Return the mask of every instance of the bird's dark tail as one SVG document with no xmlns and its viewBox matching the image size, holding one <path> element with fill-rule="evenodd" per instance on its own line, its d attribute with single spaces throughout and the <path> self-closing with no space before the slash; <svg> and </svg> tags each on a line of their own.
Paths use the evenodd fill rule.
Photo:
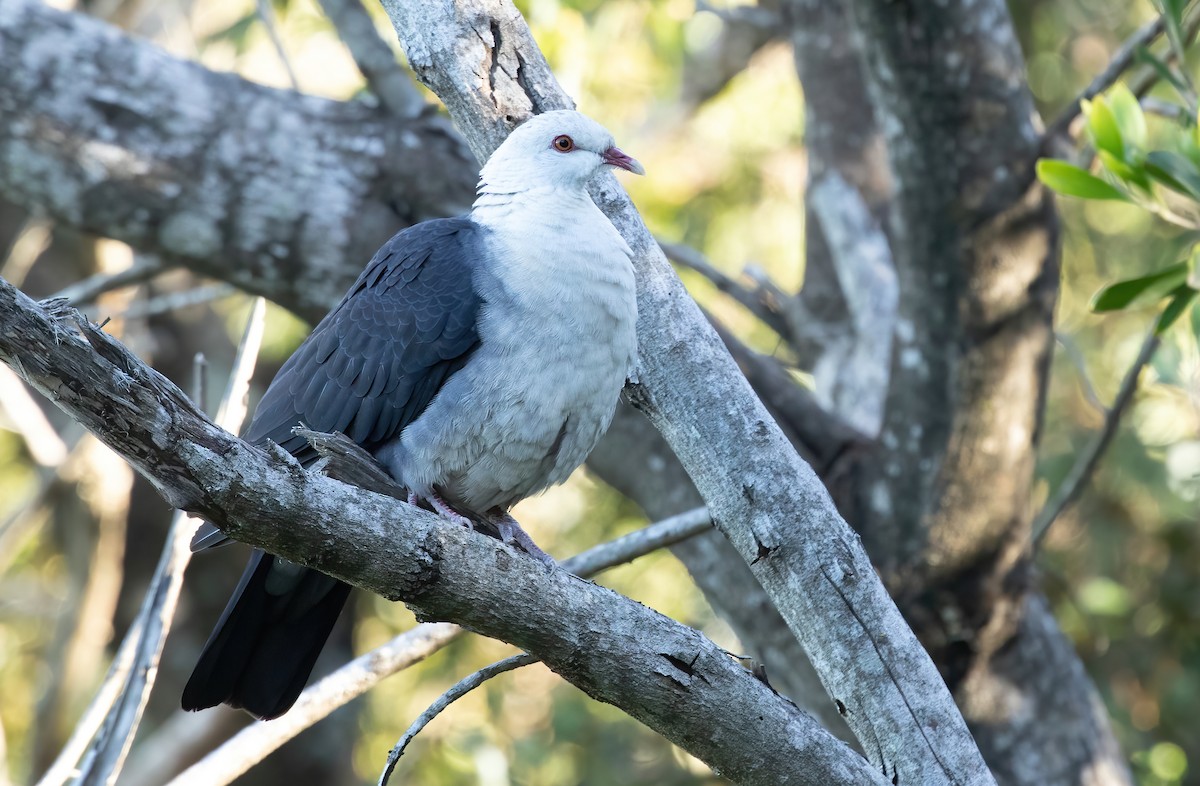
<svg viewBox="0 0 1200 786">
<path fill-rule="evenodd" d="M 255 550 L 235 592 L 212 633 L 182 694 L 182 708 L 195 711 L 224 703 L 265 720 L 280 716 L 293 705 L 306 683 L 317 658 L 349 594 L 350 586 L 331 577 Z"/>
</svg>

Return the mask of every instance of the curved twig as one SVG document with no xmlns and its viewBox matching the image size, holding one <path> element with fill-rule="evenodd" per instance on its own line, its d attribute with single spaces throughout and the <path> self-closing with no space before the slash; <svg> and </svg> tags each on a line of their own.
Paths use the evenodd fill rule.
<svg viewBox="0 0 1200 786">
<path fill-rule="evenodd" d="M 427 725 L 452 703 L 496 676 L 539 661 L 525 652 L 492 664 L 469 675 L 458 682 L 444 693 L 414 720 L 389 753 L 386 764 L 378 782 L 379 786 L 386 786 L 395 768 L 408 745 Z"/>
</svg>

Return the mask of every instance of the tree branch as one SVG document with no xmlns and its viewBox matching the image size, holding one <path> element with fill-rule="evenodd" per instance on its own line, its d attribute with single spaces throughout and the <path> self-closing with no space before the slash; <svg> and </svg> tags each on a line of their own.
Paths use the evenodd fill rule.
<svg viewBox="0 0 1200 786">
<path fill-rule="evenodd" d="M 1139 49 L 1149 45 L 1166 31 L 1164 19 L 1161 14 L 1142 26 L 1118 47 L 1104 70 L 1094 78 L 1091 82 L 1049 126 L 1044 133 L 1044 139 L 1050 140 L 1067 133 L 1070 126 L 1082 111 L 1082 102 L 1091 99 L 1111 87 L 1132 64 Z"/>
<path fill-rule="evenodd" d="M 370 15 L 359 0 L 321 0 L 321 7 L 334 26 L 368 84 L 382 106 L 396 118 L 417 118 L 428 106 L 396 59 L 391 49 L 380 36 Z"/>
<path fill-rule="evenodd" d="M 536 663 L 536 659 L 524 652 L 485 667 L 465 677 L 445 692 L 416 719 L 411 724 L 389 753 L 386 764 L 378 782 L 380 786 L 387 786 L 394 770 L 408 745 L 432 720 L 452 703 L 480 686 L 486 681 L 511 670 Z"/>
<path fill-rule="evenodd" d="M 357 658 L 306 689 L 293 708 L 270 724 L 251 724 L 179 775 L 169 786 L 222 786 L 231 782 L 285 743 L 347 703 L 371 689 L 385 678 L 422 660 L 451 642 L 463 632 L 463 628 L 445 623 L 422 623 L 383 645 Z M 694 536 L 712 526 L 706 509 L 700 508 L 661 521 L 591 549 L 561 563 L 564 570 L 585 577 Z M 327 455 L 326 435 L 303 431 L 323 455 Z M 389 493 L 390 478 L 383 476 L 386 481 L 381 488 L 372 484 L 365 487 L 380 493 Z M 358 460 L 359 469 L 373 465 Z"/>
<path fill-rule="evenodd" d="M 1112 404 L 1106 412 L 1102 426 L 1086 447 L 1076 458 L 1070 470 L 1036 518 L 1032 528 L 1032 541 L 1035 549 L 1039 546 L 1054 522 L 1085 488 L 1116 432 L 1117 428 L 1137 389 L 1140 374 L 1156 352 L 1161 342 L 1158 332 L 1152 328 L 1142 344 L 1138 355 L 1124 375 Z"/>
<path fill-rule="evenodd" d="M 0 359 L 128 460 L 170 504 L 206 518 L 237 539 L 392 599 L 406 601 L 422 619 L 450 619 L 470 630 L 499 638 L 531 653 L 594 698 L 617 705 L 736 782 L 748 784 L 807 783 L 852 784 L 883 783 L 877 770 L 768 688 L 705 637 L 615 593 L 556 569 L 549 571 L 496 540 L 451 525 L 413 507 L 302 470 L 289 455 L 276 447 L 263 451 L 246 444 L 211 423 L 184 394 L 93 325 L 78 322 L 86 342 L 71 329 L 75 313 L 58 308 L 52 315 L 0 280 Z"/>
<path fill-rule="evenodd" d="M 591 195 L 634 249 L 639 299 L 639 365 L 636 382 L 626 389 L 630 399 L 662 433 L 695 482 L 717 524 L 747 562 L 811 657 L 829 693 L 849 708 L 847 720 L 877 769 L 905 783 L 989 783 L 993 782 L 941 678 L 880 583 L 858 539 L 839 516 L 821 482 L 787 442 L 672 271 L 628 199 L 610 175 L 596 180 Z M 426 3 L 418 9 L 404 2 L 383 1 L 417 76 L 440 96 L 479 159 L 491 153 L 514 124 L 534 112 L 570 106 L 515 7 L 498 0 Z"/>
<path fill-rule="evenodd" d="M 273 300 L 314 321 L 336 301 L 374 250 L 403 223 L 463 211 L 472 202 L 476 170 L 450 126 L 437 116 L 403 119 L 363 102 L 336 102 L 269 88 L 178 59 L 83 14 L 59 12 L 36 0 L 6 0 L 0 19 L 0 50 L 21 68 L 0 68 L 0 115 L 16 119 L 0 128 L 0 195 L 78 229 L 122 240 L 169 263 L 179 263 Z"/>
</svg>

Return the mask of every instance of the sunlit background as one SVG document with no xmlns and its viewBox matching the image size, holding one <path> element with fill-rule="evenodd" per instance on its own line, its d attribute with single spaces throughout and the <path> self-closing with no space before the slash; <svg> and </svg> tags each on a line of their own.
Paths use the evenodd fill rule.
<svg viewBox="0 0 1200 786">
<path fill-rule="evenodd" d="M 690 0 L 528 1 L 519 4 L 564 88 L 646 166 L 648 177 L 622 179 L 652 230 L 663 239 L 691 245 L 732 277 L 753 265 L 790 291 L 803 282 L 804 99 L 786 40 L 762 45 L 741 72 L 711 95 L 701 80 L 724 22 Z M 1200 783 L 1200 545 L 1195 512 L 1200 491 L 1200 324 L 1171 331 L 1088 494 L 1052 530 L 1040 562 L 1058 616 L 1099 686 L 1142 784 Z M 86 437 L 52 414 L 50 422 L 12 379 L 0 375 L 0 713 L 10 781 L 30 782 L 57 751 L 101 678 L 160 546 L 169 510 L 145 489 L 131 497 L 132 472 Z M 539 665 L 503 676 L 453 706 L 416 739 L 393 782 L 437 785 L 720 784 L 707 768 L 615 709 L 592 701 Z M 1055 356 L 1035 509 L 1104 416 L 1091 397 L 1110 402 L 1152 319 L 1150 311 L 1094 316 L 1088 300 L 1103 283 L 1151 269 L 1172 254 L 1168 233 L 1147 213 L 1122 204 L 1061 201 L 1064 251 L 1058 330 L 1064 342 Z M 1150 3 L 1122 0 L 1012 1 L 1039 110 L 1052 118 L 1106 65 L 1116 45 L 1155 13 Z M 90 4 L 87 10 L 154 40 L 174 54 L 275 87 L 290 87 L 289 76 L 251 0 L 176 0 L 154 3 L 114 0 Z M 511 653 L 509 647 L 472 636 L 387 681 L 363 700 L 352 740 L 354 771 L 344 782 L 374 782 L 387 752 L 410 721 L 460 676 Z M 245 295 L 217 292 L 216 300 L 114 321 L 111 330 L 190 389 L 190 354 L 205 351 L 209 390 L 220 391 L 250 305 Z M 17 239 L 0 274 L 40 297 L 90 273 L 120 271 L 134 260 L 129 248 L 51 229 L 5 205 L 0 221 Z M 515 513 L 548 552 L 563 557 L 645 524 L 641 512 L 581 472 L 567 485 L 523 504 Z M 282 0 L 272 6 L 288 60 L 303 92 L 349 101 L 363 90 L 362 77 L 317 5 L 309 0 Z M 734 652 L 740 647 L 671 556 L 661 552 L 604 575 L 601 582 L 706 633 Z M 163 673 L 131 759 L 131 779 L 160 735 L 176 727 L 171 708 L 212 618 L 192 619 L 186 600 L 180 615 L 189 632 L 168 642 Z M 759 350 L 775 351 L 771 333 L 699 275 L 683 270 L 684 282 L 708 310 Z M 352 649 L 362 653 L 414 623 L 405 607 L 358 594 Z M 298 319 L 273 307 L 256 385 L 258 392 L 308 330 Z M 226 597 L 240 570 L 239 555 L 200 569 L 214 596 Z M 120 315 L 147 294 L 130 289 L 105 296 L 100 313 Z M 154 283 L 154 296 L 196 288 L 194 276 L 177 272 Z M 383 37 L 395 44 L 385 16 L 373 8 Z"/>
</svg>

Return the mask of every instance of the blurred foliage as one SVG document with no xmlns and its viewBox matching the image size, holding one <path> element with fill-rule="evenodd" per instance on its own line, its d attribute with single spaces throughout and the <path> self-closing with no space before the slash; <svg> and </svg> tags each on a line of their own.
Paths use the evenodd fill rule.
<svg viewBox="0 0 1200 786">
<path fill-rule="evenodd" d="M 802 283 L 804 150 L 802 93 L 785 43 L 766 45 L 713 99 L 693 101 L 684 86 L 687 69 L 710 55 L 724 23 L 689 0 L 529 0 L 519 3 L 564 88 L 647 166 L 649 177 L 623 179 L 653 232 L 698 248 L 730 276 L 752 262 L 790 291 Z M 1200 783 L 1200 729 L 1193 717 L 1200 698 L 1200 541 L 1195 512 L 1200 493 L 1200 322 L 1193 312 L 1167 333 L 1130 412 L 1086 494 L 1050 531 L 1041 559 L 1055 611 L 1094 676 L 1143 785 Z M 1169 71 L 1149 96 L 1186 109 L 1177 119 L 1147 118 L 1120 88 L 1091 102 L 1084 124 L 1097 165 L 1042 164 L 1041 176 L 1060 191 L 1090 198 L 1060 200 L 1064 242 L 1058 333 L 1077 353 L 1057 352 L 1050 386 L 1040 460 L 1040 501 L 1061 479 L 1103 417 L 1087 393 L 1108 402 L 1163 305 L 1162 298 L 1195 285 L 1194 227 L 1176 228 L 1160 219 L 1166 211 L 1195 223 L 1200 166 L 1195 134 L 1194 53 L 1172 62 L 1166 48 L 1179 49 L 1184 33 L 1173 27 L 1148 67 Z M 441 785 L 714 784 L 722 782 L 696 761 L 611 707 L 593 702 L 538 665 L 505 675 L 456 704 L 421 734 L 401 763 L 394 782 Z M 69 614 L 69 559 L 45 506 L 28 507 L 42 476 L 17 434 L 0 428 L 0 715 L 12 778 L 21 783 L 32 773 L 38 702 L 55 680 L 45 656 L 56 644 L 50 620 Z M 1105 66 L 1120 43 L 1158 11 L 1145 0 L 1012 0 L 1033 92 L 1044 117 L 1054 118 Z M 156 3 L 148 30 L 171 52 L 272 85 L 288 87 L 288 78 L 249 0 Z M 360 717 L 353 765 L 362 782 L 374 782 L 387 751 L 411 720 L 463 674 L 510 653 L 504 645 L 469 637 L 373 690 Z M 582 476 L 517 511 L 538 542 L 557 555 L 572 553 L 645 523 L 635 508 Z M 306 92 L 347 100 L 362 96 L 362 79 L 314 0 L 278 0 L 272 4 L 289 57 Z M 601 582 L 703 630 L 733 650 L 737 644 L 669 554 L 655 554 L 602 576 Z M 130 327 L 125 337 L 147 356 L 170 357 L 173 334 L 202 334 L 216 319 L 226 336 L 208 342 L 210 389 L 217 391 L 248 306 L 237 298 Z M 684 271 L 684 280 L 708 310 L 760 349 L 773 350 L 770 333 L 701 278 Z M 413 623 L 404 607 L 363 595 L 355 649 L 365 651 Z M 259 388 L 305 333 L 305 326 L 279 310 L 271 312 Z M 387 19 L 372 8 L 385 39 L 394 42 Z M 1181 17 L 1181 0 L 1167 0 L 1168 11 Z"/>
<path fill-rule="evenodd" d="M 1193 712 L 1200 699 L 1200 543 L 1195 505 L 1200 498 L 1200 320 L 1192 303 L 1199 282 L 1194 271 L 1200 214 L 1200 146 L 1197 142 L 1194 47 L 1183 53 L 1182 2 L 1167 2 L 1169 39 L 1138 56 L 1159 77 L 1147 97 L 1155 115 L 1144 111 L 1128 88 L 1120 84 L 1084 106 L 1082 148 L 1073 163 L 1042 161 L 1038 174 L 1051 188 L 1078 199 L 1059 199 L 1064 235 L 1063 276 L 1056 332 L 1076 349 L 1082 367 L 1059 351 L 1053 370 L 1040 463 L 1043 490 L 1058 483 L 1104 415 L 1088 400 L 1089 383 L 1106 403 L 1135 357 L 1146 331 L 1178 320 L 1142 377 L 1140 392 L 1081 502 L 1054 526 L 1041 558 L 1062 627 L 1076 643 L 1109 708 L 1140 783 L 1151 785 L 1200 783 L 1200 731 Z M 1158 11 L 1149 3 L 1079 2 L 1018 4 L 1032 87 L 1044 113 L 1051 118 L 1098 73 L 1121 41 Z"/>
</svg>

